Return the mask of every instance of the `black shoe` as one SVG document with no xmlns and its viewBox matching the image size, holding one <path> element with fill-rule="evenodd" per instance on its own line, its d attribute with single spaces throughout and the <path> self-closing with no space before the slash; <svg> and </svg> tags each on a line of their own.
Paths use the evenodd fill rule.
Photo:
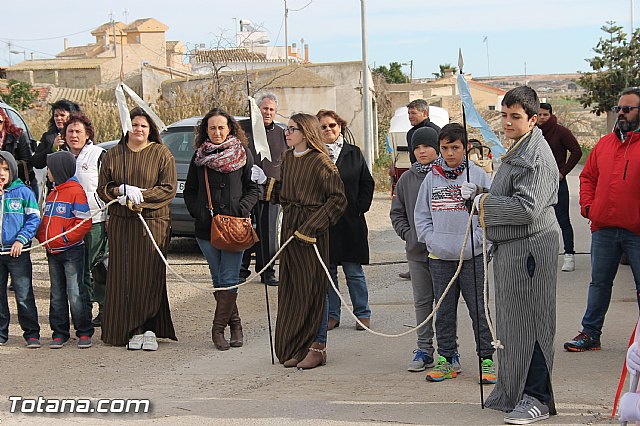
<svg viewBox="0 0 640 426">
<path fill-rule="evenodd" d="M 95 318 L 92 319 L 92 325 L 95 327 L 101 327 L 102 315 L 102 313 L 101 312 L 97 314 Z"/>
<path fill-rule="evenodd" d="M 410 273 L 408 270 L 407 272 L 398 274 L 400 278 L 407 280 L 410 280 L 411 278 Z"/>
<path fill-rule="evenodd" d="M 279 281 L 275 276 L 271 276 L 269 277 L 268 277 L 264 280 L 267 285 L 270 286 L 277 286 L 279 285 Z"/>
</svg>

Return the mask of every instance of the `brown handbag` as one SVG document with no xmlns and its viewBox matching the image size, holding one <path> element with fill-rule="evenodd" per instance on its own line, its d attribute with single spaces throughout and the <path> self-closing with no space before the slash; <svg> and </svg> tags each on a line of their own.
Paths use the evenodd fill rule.
<svg viewBox="0 0 640 426">
<path fill-rule="evenodd" d="M 219 214 L 214 214 L 209 184 L 207 167 L 205 165 L 204 170 L 204 177 L 208 201 L 208 206 L 212 216 L 210 241 L 212 246 L 220 250 L 235 252 L 241 252 L 253 246 L 259 239 L 252 225 L 250 218 L 244 218 Z"/>
</svg>

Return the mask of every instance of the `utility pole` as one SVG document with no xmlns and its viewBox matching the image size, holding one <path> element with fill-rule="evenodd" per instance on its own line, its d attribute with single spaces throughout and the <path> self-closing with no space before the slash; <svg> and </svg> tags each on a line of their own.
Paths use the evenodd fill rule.
<svg viewBox="0 0 640 426">
<path fill-rule="evenodd" d="M 490 79 L 491 75 L 490 68 L 489 49 L 489 43 L 488 36 L 484 36 L 483 41 L 486 45 L 487 66 L 488 70 L 488 76 Z"/>
<path fill-rule="evenodd" d="M 371 105 L 369 85 L 368 55 L 367 50 L 366 16 L 366 9 L 365 0 L 361 0 L 361 19 L 362 41 L 362 67 L 363 95 L 364 125 L 364 137 L 365 159 L 370 171 L 373 171 L 373 150 L 371 138 Z"/>
<path fill-rule="evenodd" d="M 285 20 L 284 24 L 285 28 L 285 65 L 287 66 L 289 65 L 289 61 L 288 48 L 289 50 L 288 41 L 288 15 L 287 0 L 284 0 L 285 10 Z"/>
<path fill-rule="evenodd" d="M 634 27 L 634 0 L 630 0 L 630 25 L 629 42 L 631 43 L 633 39 Z"/>
</svg>

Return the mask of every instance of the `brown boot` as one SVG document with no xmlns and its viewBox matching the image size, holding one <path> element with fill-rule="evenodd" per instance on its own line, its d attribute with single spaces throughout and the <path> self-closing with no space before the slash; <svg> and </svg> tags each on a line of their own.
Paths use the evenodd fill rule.
<svg viewBox="0 0 640 426">
<path fill-rule="evenodd" d="M 326 364 L 326 348 L 324 344 L 318 342 L 314 342 L 311 346 L 306 356 L 302 361 L 297 364 L 297 368 L 302 369 L 311 369 Z"/>
<path fill-rule="evenodd" d="M 237 298 L 237 293 L 232 293 L 229 291 L 220 291 L 214 293 L 217 302 L 214 317 L 212 329 L 212 340 L 216 348 L 221 351 L 228 350 L 231 346 L 224 336 L 224 332 L 227 325 Z"/>
<path fill-rule="evenodd" d="M 230 317 L 228 323 L 230 327 L 230 338 L 229 343 L 231 347 L 243 347 L 243 334 L 241 322 L 237 305 L 237 303 L 234 303 L 233 309 Z"/>
<path fill-rule="evenodd" d="M 283 364 L 285 368 L 289 368 L 296 367 L 299 362 L 297 359 L 293 358 L 291 358 L 283 363 Z"/>
</svg>

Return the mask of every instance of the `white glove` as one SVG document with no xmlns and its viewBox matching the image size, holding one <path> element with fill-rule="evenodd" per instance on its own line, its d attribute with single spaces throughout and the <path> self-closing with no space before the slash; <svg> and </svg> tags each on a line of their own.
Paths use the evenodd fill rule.
<svg viewBox="0 0 640 426">
<path fill-rule="evenodd" d="M 137 187 L 129 185 L 121 184 L 119 188 L 120 195 L 125 195 L 125 188 L 126 190 L 126 197 L 135 205 L 141 204 L 144 200 L 142 193 L 143 190 Z"/>
<path fill-rule="evenodd" d="M 259 166 L 255 165 L 252 166 L 251 175 L 251 180 L 259 184 L 263 184 L 267 181 L 267 177 L 264 172 Z"/>
<path fill-rule="evenodd" d="M 123 195 L 117 198 L 119 204 L 123 206 L 126 206 L 127 196 Z"/>
<path fill-rule="evenodd" d="M 477 191 L 477 185 L 467 182 L 463 182 L 462 186 L 461 187 L 461 194 L 463 198 L 463 199 L 467 200 L 471 199 L 476 195 Z"/>
<path fill-rule="evenodd" d="M 626 359 L 627 367 L 630 373 L 636 375 L 640 374 L 640 353 L 638 350 L 638 345 L 636 341 L 628 348 Z"/>
<path fill-rule="evenodd" d="M 640 409 L 638 405 L 640 401 L 640 394 L 631 392 L 628 392 L 623 394 L 620 400 L 619 411 L 619 421 L 636 421 L 640 420 Z"/>
<path fill-rule="evenodd" d="M 476 195 L 473 201 L 475 206 L 476 211 L 478 211 L 479 213 L 480 207 L 480 201 L 482 197 L 483 194 L 479 194 L 477 195 Z"/>
</svg>

